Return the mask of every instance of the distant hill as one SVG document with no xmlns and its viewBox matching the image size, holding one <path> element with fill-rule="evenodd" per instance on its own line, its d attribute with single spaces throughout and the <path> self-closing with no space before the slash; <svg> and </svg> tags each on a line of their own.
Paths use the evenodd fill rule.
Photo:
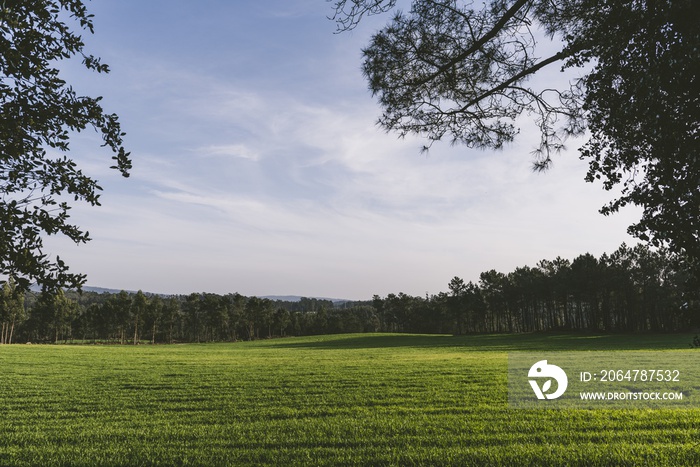
<svg viewBox="0 0 700 467">
<path fill-rule="evenodd" d="M 117 294 L 124 289 L 118 289 L 99 287 L 89 286 L 85 286 L 81 289 L 85 292 L 91 292 L 101 294 L 105 293 L 112 294 Z M 161 294 L 143 291 L 145 295 L 154 296 L 152 295 L 169 296 L 173 294 Z M 41 292 L 41 288 L 35 284 L 29 288 L 34 292 Z M 126 290 L 127 293 L 136 295 L 137 291 L 130 290 Z"/>
<path fill-rule="evenodd" d="M 122 289 L 115 289 L 99 287 L 94 287 L 86 286 L 82 289 L 87 292 L 92 292 L 101 294 L 103 293 L 116 294 L 122 291 L 120 290 Z M 127 290 L 128 293 L 136 293 L 136 291 L 131 291 Z"/>
<path fill-rule="evenodd" d="M 267 295 L 259 297 L 277 301 L 298 302 L 303 298 L 310 298 L 320 300 L 327 300 L 332 302 L 335 304 L 349 302 L 352 300 L 335 298 L 317 297 L 312 297 L 289 295 Z M 101 294 L 105 293 L 112 294 L 118 294 L 123 289 L 118 289 L 90 286 L 83 287 L 83 291 Z M 163 296 L 178 295 L 176 294 L 162 294 L 143 291 L 145 295 L 158 295 Z M 41 288 L 36 286 L 32 286 L 31 289 L 36 292 L 40 292 Z M 125 291 L 131 294 L 135 294 L 137 291 L 129 290 Z"/>
<path fill-rule="evenodd" d="M 318 300 L 325 300 L 330 301 L 334 303 L 342 303 L 352 301 L 347 299 L 330 298 L 324 297 L 310 297 L 302 296 L 286 295 L 284 296 L 271 295 L 267 296 L 263 296 L 259 298 L 266 298 L 272 300 L 284 301 L 293 302 L 299 302 L 303 298 L 310 298 Z"/>
</svg>

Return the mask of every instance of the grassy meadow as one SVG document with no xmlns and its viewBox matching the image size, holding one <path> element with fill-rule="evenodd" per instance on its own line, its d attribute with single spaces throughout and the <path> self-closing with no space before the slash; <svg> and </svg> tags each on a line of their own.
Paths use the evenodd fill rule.
<svg viewBox="0 0 700 467">
<path fill-rule="evenodd" d="M 533 335 L 443 336 L 371 334 L 290 338 L 230 344 L 111 346 L 79 345 L 74 346 L 26 345 L 0 346 L 0 465 L 132 465 L 533 465 L 601 466 L 618 465 L 700 465 L 700 410 L 518 410 L 507 407 L 507 352 L 513 350 L 581 350 L 670 349 L 700 359 L 700 350 L 688 349 L 692 335 L 600 336 Z"/>
</svg>

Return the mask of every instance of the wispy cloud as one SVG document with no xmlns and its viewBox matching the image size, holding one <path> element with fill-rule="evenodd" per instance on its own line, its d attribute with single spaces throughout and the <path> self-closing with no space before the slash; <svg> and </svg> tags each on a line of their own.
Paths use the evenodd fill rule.
<svg viewBox="0 0 700 467">
<path fill-rule="evenodd" d="M 260 153 L 247 145 L 243 144 L 230 144 L 226 145 L 218 145 L 204 146 L 193 151 L 200 156 L 216 156 L 238 158 L 254 161 L 258 161 L 260 158 Z"/>
</svg>

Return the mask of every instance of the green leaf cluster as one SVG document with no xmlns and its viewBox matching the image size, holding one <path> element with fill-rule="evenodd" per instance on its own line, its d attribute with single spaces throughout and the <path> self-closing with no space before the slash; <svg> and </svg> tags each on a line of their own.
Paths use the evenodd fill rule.
<svg viewBox="0 0 700 467">
<path fill-rule="evenodd" d="M 19 287 L 25 288 L 34 281 L 49 289 L 61 287 L 80 287 L 85 281 L 85 275 L 71 273 L 60 257 L 52 258 L 43 251 L 43 236 L 61 234 L 78 244 L 89 241 L 89 233 L 69 222 L 70 199 L 98 206 L 101 188 L 96 180 L 83 173 L 72 159 L 60 154 L 69 152 L 70 135 L 91 127 L 100 134 L 103 144 L 113 152 L 114 168 L 127 177 L 132 163 L 122 144 L 123 134 L 117 115 L 105 113 L 100 103 L 101 97 L 80 96 L 60 75 L 60 61 L 78 56 L 88 70 L 105 73 L 110 69 L 97 58 L 85 54 L 82 36 L 70 27 L 69 22 L 78 26 L 80 30 L 93 31 L 92 17 L 81 0 L 5 0 L 0 8 L 0 274 L 15 278 Z"/>
</svg>

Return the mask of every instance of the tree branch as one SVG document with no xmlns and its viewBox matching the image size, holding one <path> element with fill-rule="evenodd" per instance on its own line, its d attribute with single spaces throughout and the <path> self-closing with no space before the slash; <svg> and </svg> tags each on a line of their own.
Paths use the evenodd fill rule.
<svg viewBox="0 0 700 467">
<path fill-rule="evenodd" d="M 433 73 L 427 77 L 417 82 L 415 86 L 421 86 L 431 81 L 449 69 L 479 50 L 489 41 L 495 37 L 505 26 L 510 19 L 514 17 L 516 13 L 531 0 L 518 0 L 485 35 L 478 40 L 470 47 L 439 68 Z"/>
<path fill-rule="evenodd" d="M 550 64 L 568 57 L 573 52 L 562 50 L 556 54 L 524 70 L 497 86 L 483 93 L 470 101 L 461 108 L 447 113 L 451 114 L 464 112 L 470 107 L 480 102 L 484 99 L 509 87 L 514 83 L 530 75 L 535 73 L 546 66 Z"/>
</svg>

